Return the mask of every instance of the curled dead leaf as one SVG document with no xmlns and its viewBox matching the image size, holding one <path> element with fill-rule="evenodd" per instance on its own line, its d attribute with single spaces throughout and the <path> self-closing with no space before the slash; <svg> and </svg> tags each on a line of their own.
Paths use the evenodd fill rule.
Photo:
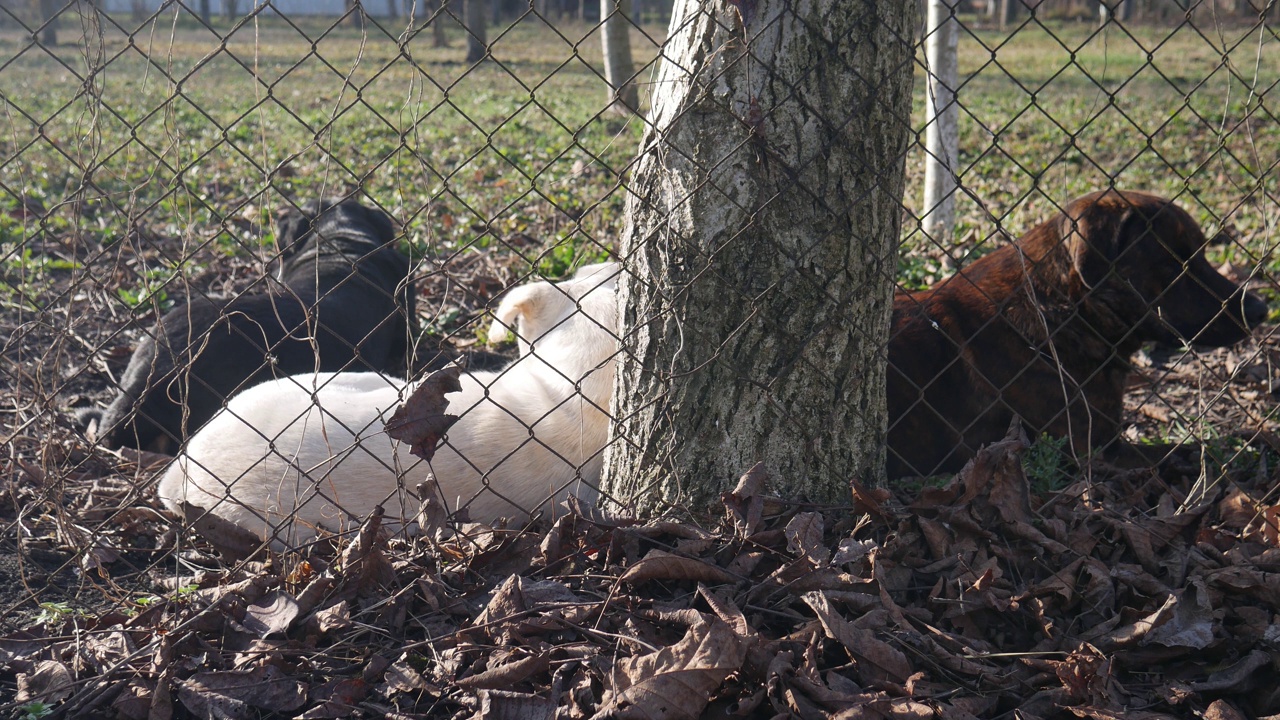
<svg viewBox="0 0 1280 720">
<path fill-rule="evenodd" d="M 739 578 L 725 570 L 701 560 L 675 555 L 655 549 L 644 558 L 634 564 L 620 576 L 619 581 L 637 585 L 652 580 L 685 580 L 716 584 L 736 583 Z"/>
<path fill-rule="evenodd" d="M 385 430 L 390 437 L 410 444 L 410 453 L 429 462 L 446 432 L 459 417 L 447 414 L 448 402 L 444 396 L 449 393 L 462 391 L 459 379 L 462 368 L 455 361 L 441 369 L 428 374 L 385 424 Z"/>
<path fill-rule="evenodd" d="M 741 667 L 749 646 L 728 624 L 711 617 L 692 626 L 678 643 L 654 653 L 623 659 L 617 663 L 613 686 L 606 688 L 602 703 L 592 720 L 639 718 L 643 720 L 694 720 L 699 717 L 715 692 L 729 675 Z"/>
</svg>

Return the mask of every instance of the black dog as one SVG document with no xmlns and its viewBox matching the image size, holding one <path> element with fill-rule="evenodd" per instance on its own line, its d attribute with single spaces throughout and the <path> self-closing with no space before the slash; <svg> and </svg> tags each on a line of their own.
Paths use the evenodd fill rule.
<svg viewBox="0 0 1280 720">
<path fill-rule="evenodd" d="M 414 292 L 407 280 L 411 261 L 394 247 L 395 231 L 388 215 L 351 200 L 327 199 L 305 203 L 302 213 L 292 209 L 276 222 L 280 255 L 272 290 L 217 302 L 200 297 L 170 310 L 138 345 L 126 369 L 117 398 L 104 410 L 82 411 L 81 422 L 97 429 L 98 440 L 105 446 L 170 451 L 209 420 L 234 393 L 272 378 L 317 371 L 360 370 L 393 371 L 405 363 L 408 347 L 408 320 L 414 316 Z"/>
</svg>

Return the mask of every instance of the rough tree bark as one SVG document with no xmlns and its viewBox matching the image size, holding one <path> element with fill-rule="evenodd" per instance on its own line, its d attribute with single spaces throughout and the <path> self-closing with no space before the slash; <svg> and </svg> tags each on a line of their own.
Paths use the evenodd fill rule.
<svg viewBox="0 0 1280 720">
<path fill-rule="evenodd" d="M 638 87 L 633 80 L 634 70 L 630 41 L 630 30 L 632 26 L 631 0 L 601 0 L 601 15 L 603 19 L 602 40 L 605 75 L 609 90 L 608 101 L 612 109 L 625 113 L 633 113 L 639 110 L 639 98 Z"/>
<path fill-rule="evenodd" d="M 884 364 L 900 225 L 905 153 L 911 136 L 910 105 L 917 3 L 894 0 L 681 0 L 674 11 L 641 156 L 629 184 L 628 221 L 619 252 L 625 266 L 620 289 L 624 334 L 613 407 L 614 437 L 606 453 L 603 491 L 615 500 L 646 515 L 676 503 L 696 511 L 708 509 L 741 472 L 763 460 L 788 496 L 847 503 L 851 478 L 878 483 L 884 476 Z"/>
<path fill-rule="evenodd" d="M 487 55 L 485 4 L 485 0 L 465 0 L 464 17 L 467 34 L 467 47 L 466 62 L 471 63 L 479 62 Z"/>
</svg>

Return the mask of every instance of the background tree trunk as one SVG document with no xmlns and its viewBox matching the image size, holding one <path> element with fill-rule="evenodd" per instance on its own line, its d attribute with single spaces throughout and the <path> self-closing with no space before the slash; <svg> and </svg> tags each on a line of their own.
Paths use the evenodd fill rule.
<svg viewBox="0 0 1280 720">
<path fill-rule="evenodd" d="M 363 30 L 365 26 L 365 18 L 362 5 L 356 0 L 344 0 L 344 12 L 348 12 L 347 18 L 348 22 L 354 27 Z"/>
<path fill-rule="evenodd" d="M 448 41 L 445 26 L 446 21 L 452 20 L 447 11 L 447 0 L 428 0 L 428 10 L 431 14 L 430 22 L 432 27 L 433 46 L 439 48 L 447 47 Z"/>
<path fill-rule="evenodd" d="M 211 23 L 211 0 L 200 0 L 199 5 L 199 11 L 200 17 L 205 24 Z"/>
<path fill-rule="evenodd" d="M 629 32 L 632 26 L 631 0 L 601 0 L 601 16 L 603 20 L 602 39 L 605 75 L 609 88 L 608 102 L 613 109 L 626 113 L 639 111 L 639 97 L 638 88 L 632 77 L 635 72 L 631 49 Z"/>
<path fill-rule="evenodd" d="M 1005 30 L 1017 19 L 1021 5 L 1021 0 L 1000 0 L 1000 9 L 999 13 L 1000 29 Z"/>
<path fill-rule="evenodd" d="M 222 0 L 224 13 L 227 20 L 234 22 L 239 16 L 238 9 L 238 0 Z"/>
<path fill-rule="evenodd" d="M 619 253 L 626 269 L 621 282 L 623 342 L 614 401 L 614 437 L 606 453 L 603 490 L 622 504 L 647 514 L 670 503 L 704 511 L 743 471 L 764 460 L 788 497 L 848 502 L 851 477 L 877 483 L 884 477 L 885 356 L 902 210 L 904 159 L 911 136 L 910 107 L 917 3 L 867 0 L 762 0 L 732 5 L 726 0 L 681 0 L 673 13 L 669 38 L 641 155 L 629 185 L 628 221 Z"/>
<path fill-rule="evenodd" d="M 58 46 L 57 32 L 58 20 L 56 13 L 61 4 L 54 0 L 35 0 L 35 9 L 38 17 L 44 24 L 40 34 L 40 43 L 47 47 Z"/>
<path fill-rule="evenodd" d="M 465 26 L 467 30 L 467 47 L 466 62 L 471 63 L 478 62 L 484 58 L 487 52 L 485 18 L 485 0 L 465 0 Z"/>
</svg>

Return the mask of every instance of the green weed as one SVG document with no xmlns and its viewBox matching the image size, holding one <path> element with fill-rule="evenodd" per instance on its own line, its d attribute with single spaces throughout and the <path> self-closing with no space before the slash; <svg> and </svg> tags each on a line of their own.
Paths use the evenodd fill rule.
<svg viewBox="0 0 1280 720">
<path fill-rule="evenodd" d="M 37 720 L 47 717 L 53 713 L 54 709 L 52 705 L 38 701 L 32 701 L 18 707 L 19 716 L 19 720 Z"/>
<path fill-rule="evenodd" d="M 1042 494 L 1061 490 L 1071 483 L 1073 464 L 1068 452 L 1068 440 L 1064 438 L 1057 438 L 1042 433 L 1025 452 L 1022 459 L 1023 468 L 1033 493 Z"/>
</svg>

